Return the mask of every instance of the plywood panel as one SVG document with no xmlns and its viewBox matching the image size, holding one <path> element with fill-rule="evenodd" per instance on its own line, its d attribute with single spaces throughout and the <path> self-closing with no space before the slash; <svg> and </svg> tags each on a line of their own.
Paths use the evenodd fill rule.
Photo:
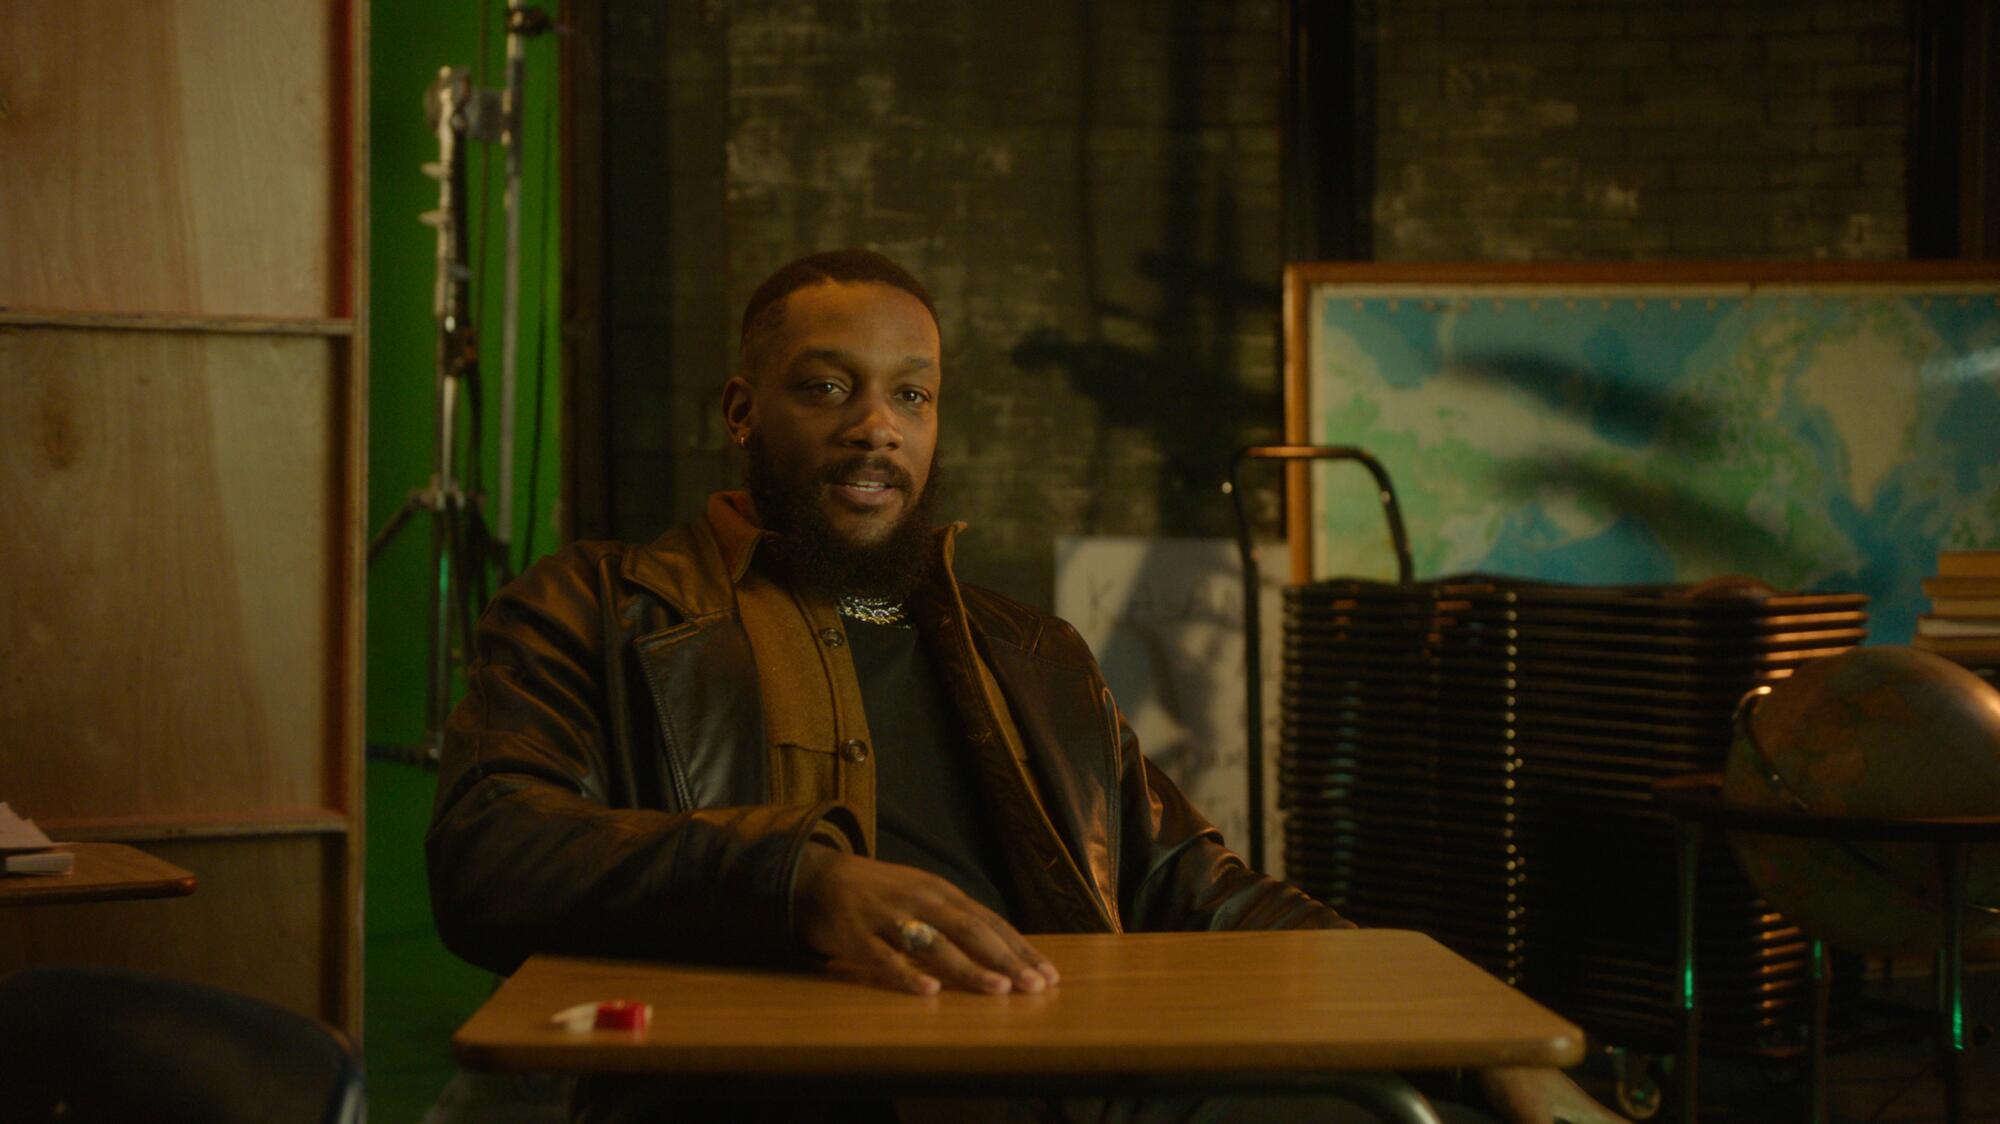
<svg viewBox="0 0 2000 1124">
<path fill-rule="evenodd" d="M 336 361 L 340 344 L 312 338 L 0 329 L 0 520 L 17 546 L 0 557 L 0 792 L 28 815 L 50 819 L 147 814 L 197 814 L 346 806 L 339 723 L 346 680 L 344 558 L 352 542 L 341 507 L 347 388 Z"/>
<path fill-rule="evenodd" d="M 338 947 L 333 938 L 339 912 L 339 866 L 345 841 L 339 837 L 292 837 L 284 838 L 147 844 L 146 851 L 195 873 L 198 888 L 193 896 L 154 901 L 0 908 L 0 976 L 30 964 L 62 962 L 119 966 L 231 988 L 328 1020 L 339 1020 Z"/>
<path fill-rule="evenodd" d="M 0 134 L 6 145 L 0 176 L 0 305 L 95 310 L 198 312 L 313 317 L 345 313 L 334 256 L 347 190 L 335 184 L 342 162 L 336 62 L 342 29 L 323 0 L 156 0 L 65 0 L 59 3 L 0 3 Z"/>
</svg>

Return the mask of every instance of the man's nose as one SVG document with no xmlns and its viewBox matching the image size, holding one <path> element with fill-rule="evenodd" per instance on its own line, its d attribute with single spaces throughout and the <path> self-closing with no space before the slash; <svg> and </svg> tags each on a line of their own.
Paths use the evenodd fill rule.
<svg viewBox="0 0 2000 1124">
<path fill-rule="evenodd" d="M 892 449 L 900 446 L 900 429 L 888 398 L 883 395 L 866 395 L 856 401 L 856 412 L 851 422 L 841 433 L 841 443 L 853 447 L 871 449 Z"/>
</svg>

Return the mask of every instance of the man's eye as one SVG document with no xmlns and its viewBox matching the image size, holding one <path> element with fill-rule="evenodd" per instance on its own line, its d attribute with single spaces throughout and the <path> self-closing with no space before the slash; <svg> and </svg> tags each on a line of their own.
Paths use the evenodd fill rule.
<svg viewBox="0 0 2000 1124">
<path fill-rule="evenodd" d="M 811 394 L 824 397 L 830 397 L 842 393 L 844 389 L 841 384 L 832 380 L 814 380 L 803 385 L 802 389 Z"/>
<path fill-rule="evenodd" d="M 928 392 L 919 388 L 904 388 L 899 394 L 904 401 L 914 405 L 924 404 L 930 401 L 931 397 Z"/>
</svg>

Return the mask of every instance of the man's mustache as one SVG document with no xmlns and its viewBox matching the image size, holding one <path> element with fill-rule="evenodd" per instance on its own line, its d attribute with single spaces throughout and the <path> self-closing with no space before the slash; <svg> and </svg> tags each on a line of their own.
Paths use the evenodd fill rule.
<svg viewBox="0 0 2000 1124">
<path fill-rule="evenodd" d="M 884 458 L 857 455 L 831 465 L 820 473 L 821 483 L 832 484 L 851 479 L 856 475 L 866 473 L 870 478 L 879 479 L 901 490 L 910 491 L 913 483 L 911 476 L 904 468 Z"/>
</svg>

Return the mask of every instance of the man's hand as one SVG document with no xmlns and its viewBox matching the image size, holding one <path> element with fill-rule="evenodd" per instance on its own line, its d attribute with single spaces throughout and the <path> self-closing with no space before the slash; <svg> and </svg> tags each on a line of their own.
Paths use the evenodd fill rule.
<svg viewBox="0 0 2000 1124">
<path fill-rule="evenodd" d="M 1587 1094 L 1559 1070 L 1540 1067 L 1498 1067 L 1477 1073 L 1478 1084 L 1490 1107 L 1510 1124 L 1626 1124 L 1626 1118 L 1606 1108 Z"/>
<path fill-rule="evenodd" d="M 1056 967 L 1026 941 L 1008 922 L 943 879 L 917 869 L 852 855 L 819 845 L 807 845 L 796 879 L 796 906 L 804 943 L 823 957 L 832 973 L 893 989 L 929 996 L 945 986 L 981 993 L 1039 992 L 1059 981 Z M 910 920 L 926 923 L 939 931 L 937 942 L 921 953 L 905 953 L 896 941 L 897 925 Z"/>
</svg>

